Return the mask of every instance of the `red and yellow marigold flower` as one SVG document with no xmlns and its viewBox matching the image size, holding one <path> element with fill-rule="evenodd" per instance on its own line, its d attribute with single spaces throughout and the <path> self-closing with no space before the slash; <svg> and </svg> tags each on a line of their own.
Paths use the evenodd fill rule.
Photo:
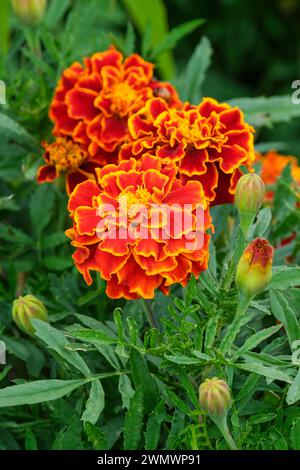
<svg viewBox="0 0 300 470">
<path fill-rule="evenodd" d="M 95 169 L 105 164 L 107 160 L 107 153 L 103 150 L 98 152 L 94 157 L 90 156 L 86 147 L 78 143 L 74 142 L 71 138 L 65 137 L 57 137 L 55 141 L 49 144 L 44 141 L 42 144 L 45 150 L 44 155 L 45 164 L 38 169 L 37 178 L 39 183 L 49 182 L 53 181 L 63 173 L 66 177 L 66 190 L 69 195 L 77 185 L 87 179 L 95 179 Z M 108 155 L 111 162 L 118 161 L 116 152 Z"/>
<path fill-rule="evenodd" d="M 88 58 L 84 58 L 84 66 L 77 61 L 64 71 L 57 86 L 50 108 L 49 115 L 54 123 L 54 136 L 70 136 L 74 141 L 88 146 L 88 151 L 92 158 L 98 153 L 99 149 L 109 152 L 115 151 L 124 141 L 128 132 L 128 118 L 142 107 L 148 99 L 158 96 L 163 97 L 169 106 L 179 106 L 180 102 L 174 88 L 168 83 L 158 81 L 153 78 L 153 64 L 145 61 L 137 54 L 133 54 L 124 60 L 122 54 L 113 48 L 106 51 L 97 53 Z"/>
<path fill-rule="evenodd" d="M 295 183 L 295 187 L 299 188 L 300 182 L 300 167 L 297 158 L 293 156 L 287 156 L 279 154 L 276 150 L 271 150 L 263 155 L 257 153 L 256 157 L 258 162 L 261 163 L 261 176 L 266 185 L 274 185 L 278 179 L 281 175 L 285 167 L 289 164 L 291 165 L 291 174 L 293 178 Z M 266 201 L 273 201 L 274 192 L 271 190 L 266 192 Z"/>
<path fill-rule="evenodd" d="M 192 273 L 197 277 L 207 267 L 209 252 L 209 235 L 207 231 L 211 226 L 211 221 L 208 211 L 208 205 L 200 182 L 194 181 L 183 183 L 176 177 L 177 168 L 173 161 L 165 165 L 160 158 L 145 153 L 140 160 L 130 159 L 115 165 L 111 164 L 97 170 L 97 182 L 89 180 L 78 185 L 70 197 L 68 206 L 74 226 L 66 232 L 76 250 L 73 257 L 76 266 L 88 284 L 92 283 L 90 271 L 97 271 L 107 283 L 107 295 L 112 298 L 136 299 L 140 297 L 148 299 L 153 298 L 155 289 L 159 288 L 163 292 L 167 294 L 171 285 L 175 283 L 186 285 Z M 203 217 L 201 225 L 199 223 L 199 208 Z"/>
<path fill-rule="evenodd" d="M 197 106 L 193 106 L 187 103 L 180 109 L 170 108 L 164 100 L 155 98 L 148 101 L 145 106 L 132 116 L 129 120 L 130 142 L 122 146 L 120 153 L 120 160 L 132 157 L 138 158 L 146 152 L 154 154 L 166 162 L 175 162 L 183 181 L 191 179 L 199 181 L 203 186 L 206 198 L 214 204 L 232 202 L 237 182 L 241 174 L 239 168 L 243 165 L 249 168 L 254 160 L 253 135 L 254 131 L 252 127 L 245 123 L 242 113 L 239 108 L 230 106 L 207 97 Z"/>
</svg>

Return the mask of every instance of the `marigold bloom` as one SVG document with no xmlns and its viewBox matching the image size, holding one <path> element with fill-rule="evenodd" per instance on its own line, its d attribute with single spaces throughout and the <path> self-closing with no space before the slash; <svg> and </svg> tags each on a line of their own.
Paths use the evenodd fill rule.
<svg viewBox="0 0 300 470">
<path fill-rule="evenodd" d="M 77 184 L 87 179 L 95 179 L 95 169 L 106 164 L 108 154 L 104 151 L 100 151 L 93 157 L 90 156 L 86 147 L 78 143 L 74 142 L 71 138 L 63 137 L 57 137 L 53 143 L 42 142 L 44 149 L 44 159 L 47 164 L 42 166 L 38 169 L 37 178 L 38 183 L 50 182 L 54 181 L 60 174 L 65 174 L 66 178 L 66 188 L 67 194 L 71 193 Z M 111 162 L 117 162 L 117 152 L 108 155 Z"/>
<path fill-rule="evenodd" d="M 120 153 L 120 160 L 132 157 L 138 158 L 145 152 L 150 152 L 167 162 L 176 162 L 179 168 L 179 173 L 184 181 L 191 179 L 200 181 L 203 186 L 206 198 L 215 204 L 227 202 L 232 202 L 237 182 L 241 174 L 239 168 L 242 164 L 249 168 L 254 159 L 253 135 L 254 129 L 244 122 L 243 115 L 239 108 L 219 103 L 215 100 L 210 98 L 203 99 L 199 106 L 193 106 L 187 103 L 181 109 L 171 108 L 161 99 L 155 98 L 148 101 L 142 109 L 132 116 L 129 120 L 130 142 L 122 146 Z"/>
<path fill-rule="evenodd" d="M 136 53 L 123 60 L 122 54 L 113 48 L 104 52 L 98 53 L 84 59 L 84 65 L 76 62 L 64 71 L 56 89 L 50 108 L 49 115 L 54 122 L 54 135 L 61 136 L 70 136 L 76 142 L 88 145 L 88 152 L 93 157 L 98 153 L 99 148 L 112 153 L 123 143 L 128 131 L 128 117 L 143 107 L 146 101 L 155 96 L 162 96 L 170 106 L 181 105 L 175 90 L 169 83 L 159 82 L 153 78 L 153 64 L 145 61 Z M 111 163 L 108 158 L 107 163 Z"/>
<path fill-rule="evenodd" d="M 272 265 L 274 249 L 266 239 L 257 238 L 248 245 L 244 251 L 238 263 L 236 275 L 236 284 L 240 291 L 247 297 L 253 297 L 265 289 L 271 279 L 272 273 Z"/>
<path fill-rule="evenodd" d="M 261 176 L 266 185 L 271 185 L 275 184 L 277 180 L 281 175 L 285 167 L 289 164 L 291 165 L 291 174 L 295 182 L 296 187 L 300 185 L 300 168 L 297 157 L 291 156 L 285 156 L 280 154 L 275 150 L 271 150 L 263 155 L 257 153 L 256 157 L 257 161 L 261 163 Z M 273 201 L 274 192 L 271 190 L 266 192 L 266 201 Z"/>
<path fill-rule="evenodd" d="M 68 206 L 73 222 L 73 227 L 66 232 L 77 249 L 73 255 L 76 267 L 83 275 L 88 285 L 92 283 L 90 271 L 98 271 L 103 279 L 107 281 L 107 295 L 112 298 L 153 298 L 155 289 L 158 288 L 167 294 L 171 285 L 178 282 L 185 286 L 192 272 L 197 278 L 199 273 L 207 268 L 209 236 L 206 231 L 212 225 L 201 184 L 193 180 L 184 184 L 176 178 L 177 169 L 174 163 L 165 166 L 159 158 L 145 154 L 140 160 L 130 159 L 117 165 L 109 165 L 97 170 L 97 182 L 89 180 L 78 185 L 70 197 Z M 199 225 L 198 208 L 202 209 L 203 223 Z"/>
</svg>

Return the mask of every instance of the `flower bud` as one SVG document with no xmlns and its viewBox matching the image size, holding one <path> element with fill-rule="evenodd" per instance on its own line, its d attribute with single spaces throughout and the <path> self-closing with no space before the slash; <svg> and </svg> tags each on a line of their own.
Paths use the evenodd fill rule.
<svg viewBox="0 0 300 470">
<path fill-rule="evenodd" d="M 259 238 L 257 238 L 248 245 L 244 251 L 238 263 L 236 275 L 236 284 L 241 293 L 245 295 L 248 298 L 252 298 L 264 290 L 271 280 L 272 274 L 272 263 L 274 250 L 267 240 Z"/>
<path fill-rule="evenodd" d="M 46 0 L 12 0 L 12 6 L 14 11 L 16 15 L 23 24 L 28 25 L 35 25 L 39 23 L 43 18 L 45 13 L 46 7 Z"/>
<path fill-rule="evenodd" d="M 38 299 L 32 295 L 25 295 L 27 296 L 21 297 L 13 301 L 12 315 L 15 322 L 20 329 L 29 334 L 33 334 L 35 330 L 30 321 L 32 318 L 42 320 L 48 323 L 48 315 L 47 310 L 44 304 Z"/>
<path fill-rule="evenodd" d="M 255 173 L 249 173 L 244 175 L 239 179 L 236 190 L 235 197 L 235 204 L 239 212 L 240 221 L 240 225 L 245 235 L 247 235 L 248 230 L 254 219 L 258 211 L 262 205 L 264 200 L 265 190 L 265 186 L 263 181 L 261 177 Z"/>
<path fill-rule="evenodd" d="M 215 377 L 211 379 L 207 379 L 200 385 L 199 390 L 199 402 L 201 407 L 207 412 L 209 417 L 214 420 L 219 419 L 225 418 L 228 412 L 232 405 L 232 400 L 229 388 L 227 384 L 224 380 L 219 379 Z"/>
</svg>

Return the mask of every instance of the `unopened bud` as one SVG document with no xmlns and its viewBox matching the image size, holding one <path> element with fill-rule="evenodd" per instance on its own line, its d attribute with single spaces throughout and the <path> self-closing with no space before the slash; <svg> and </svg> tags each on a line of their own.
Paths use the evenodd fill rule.
<svg viewBox="0 0 300 470">
<path fill-rule="evenodd" d="M 257 238 L 248 245 L 244 251 L 238 263 L 236 275 L 236 284 L 241 293 L 245 295 L 248 298 L 252 298 L 258 294 L 266 288 L 270 281 L 272 276 L 272 265 L 274 249 L 266 239 Z"/>
<path fill-rule="evenodd" d="M 43 18 L 45 14 L 46 6 L 46 0 L 12 0 L 12 6 L 14 11 L 16 15 L 23 24 L 28 25 L 35 25 L 39 23 Z"/>
<path fill-rule="evenodd" d="M 227 384 L 224 380 L 219 379 L 215 377 L 211 379 L 207 379 L 200 385 L 199 390 L 199 403 L 203 410 L 207 412 L 208 416 L 213 420 L 225 418 L 227 416 L 228 412 L 232 405 L 232 400 L 229 388 Z"/>
<path fill-rule="evenodd" d="M 21 297 L 13 301 L 12 315 L 15 322 L 20 329 L 29 334 L 33 334 L 35 330 L 31 323 L 31 319 L 38 319 L 43 321 L 48 322 L 48 315 L 47 310 L 44 304 L 38 299 L 32 295 L 25 295 L 27 296 Z"/>
<path fill-rule="evenodd" d="M 238 210 L 240 219 L 240 225 L 245 235 L 247 235 L 248 230 L 254 219 L 258 211 L 261 207 L 263 203 L 265 194 L 265 186 L 263 181 L 261 177 L 255 173 L 249 173 L 244 175 L 239 179 L 236 190 L 235 197 L 235 204 Z"/>
</svg>

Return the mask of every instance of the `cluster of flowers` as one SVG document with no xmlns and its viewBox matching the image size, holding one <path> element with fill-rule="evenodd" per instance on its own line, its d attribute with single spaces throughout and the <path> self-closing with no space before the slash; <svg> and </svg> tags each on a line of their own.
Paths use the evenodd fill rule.
<svg viewBox="0 0 300 470">
<path fill-rule="evenodd" d="M 85 59 L 83 65 L 76 62 L 64 71 L 57 86 L 50 108 L 49 116 L 54 123 L 52 143 L 43 143 L 45 164 L 38 170 L 38 182 L 50 182 L 65 174 L 67 192 L 70 196 L 68 208 L 74 225 L 66 232 L 76 250 L 73 256 L 75 264 L 89 285 L 92 281 L 90 271 L 97 271 L 107 283 L 107 294 L 112 298 L 152 298 L 156 288 L 167 294 L 172 283 L 181 283 L 184 287 L 192 273 L 198 278 L 199 273 L 207 268 L 209 253 L 209 229 L 213 229 L 209 212 L 210 205 L 232 202 L 242 166 L 250 170 L 255 158 L 253 142 L 254 129 L 245 122 L 241 109 L 205 97 L 199 105 L 182 103 L 174 87 L 169 83 L 158 81 L 153 76 L 154 66 L 135 53 L 125 59 L 114 47 Z"/>
</svg>

